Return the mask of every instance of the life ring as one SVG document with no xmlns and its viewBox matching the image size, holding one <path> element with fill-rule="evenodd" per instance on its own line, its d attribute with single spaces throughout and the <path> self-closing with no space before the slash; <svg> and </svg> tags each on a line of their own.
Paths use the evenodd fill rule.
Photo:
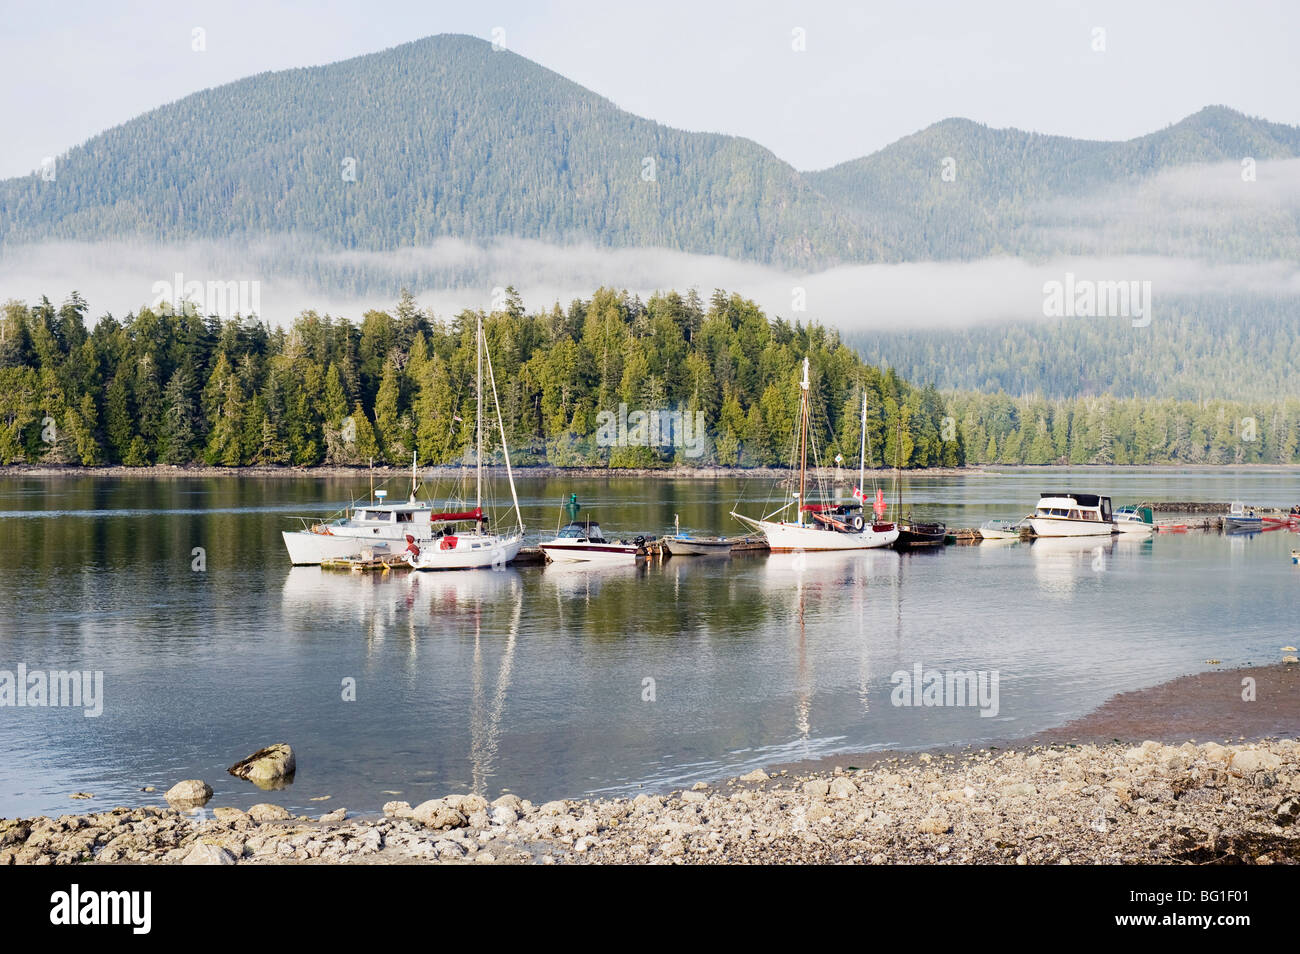
<svg viewBox="0 0 1300 954">
<path fill-rule="evenodd" d="M 852 520 L 852 526 L 857 531 L 862 531 L 865 525 L 863 517 L 860 515 L 855 515 Z"/>
</svg>

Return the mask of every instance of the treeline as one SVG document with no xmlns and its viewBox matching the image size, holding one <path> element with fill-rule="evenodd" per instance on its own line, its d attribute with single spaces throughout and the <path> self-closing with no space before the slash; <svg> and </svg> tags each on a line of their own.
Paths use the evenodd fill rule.
<svg viewBox="0 0 1300 954">
<path fill-rule="evenodd" d="M 959 393 L 946 398 L 967 443 L 967 461 L 973 464 L 1088 464 L 1111 465 L 1162 464 L 1204 464 L 1215 465 L 1300 463 L 1300 397 L 1249 402 L 1217 400 L 1182 401 L 1174 399 L 1090 397 L 1049 400 L 1039 397 L 1012 398 L 1004 394 Z"/>
<path fill-rule="evenodd" d="M 107 314 L 88 324 L 88 303 L 75 293 L 61 306 L 7 302 L 0 317 L 0 463 L 279 465 L 409 463 L 414 452 L 423 465 L 473 460 L 477 314 L 466 310 L 449 321 L 434 317 L 404 291 L 394 310 L 366 312 L 359 323 L 306 311 L 285 327 L 145 308 L 120 320 Z M 777 466 L 791 462 L 802 358 L 810 358 L 817 456 L 826 464 L 840 454 L 847 465 L 858 460 L 862 394 L 867 393 L 872 465 L 959 466 L 965 461 L 965 446 L 937 389 L 912 387 L 891 371 L 867 365 L 830 330 L 766 317 L 753 302 L 717 290 L 707 305 L 693 292 L 656 294 L 647 301 L 603 288 L 590 298 L 530 315 L 510 288 L 501 307 L 483 319 L 513 463 L 625 467 L 684 465 Z M 601 415 L 618 415 L 621 404 L 630 412 L 662 411 L 706 424 L 703 443 L 649 446 L 633 431 L 613 442 L 601 438 Z"/>
</svg>

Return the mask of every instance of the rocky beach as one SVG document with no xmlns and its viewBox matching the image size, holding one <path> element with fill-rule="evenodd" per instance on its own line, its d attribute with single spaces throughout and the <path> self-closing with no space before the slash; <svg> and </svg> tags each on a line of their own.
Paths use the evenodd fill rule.
<svg viewBox="0 0 1300 954">
<path fill-rule="evenodd" d="M 1204 673 L 1114 700 L 1089 719 L 1009 748 L 874 755 L 829 766 L 762 769 L 719 784 L 631 798 L 562 800 L 536 804 L 509 793 L 491 801 L 479 794 L 453 794 L 413 806 L 397 800 L 353 816 L 344 807 L 319 817 L 297 816 L 269 802 L 244 810 L 219 806 L 122 808 L 90 814 L 0 821 L 0 864 L 509 863 L 513 864 L 732 863 L 1274 864 L 1300 862 L 1300 746 L 1294 737 L 1248 737 L 1297 721 L 1296 666 Z M 1177 736 L 1179 710 L 1196 714 L 1187 728 L 1217 717 L 1237 741 L 1084 741 L 1097 733 L 1133 728 L 1124 715 L 1145 711 L 1160 737 Z M 1258 707 L 1224 691 L 1249 677 L 1267 691 Z M 180 794 L 204 799 L 201 789 Z"/>
</svg>

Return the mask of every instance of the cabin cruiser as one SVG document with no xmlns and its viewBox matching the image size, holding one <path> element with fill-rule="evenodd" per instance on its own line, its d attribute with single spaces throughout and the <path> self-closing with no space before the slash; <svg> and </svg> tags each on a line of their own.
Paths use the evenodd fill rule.
<svg viewBox="0 0 1300 954">
<path fill-rule="evenodd" d="M 1037 537 L 1109 536 L 1117 531 L 1109 497 L 1080 493 L 1044 493 L 1039 500 L 1034 513 L 1027 519 Z"/>
<path fill-rule="evenodd" d="M 330 521 L 308 522 L 308 518 L 303 518 L 303 529 L 281 532 L 293 565 L 315 565 L 329 560 L 355 557 L 365 548 L 377 553 L 399 555 L 405 547 L 408 535 L 420 541 L 432 537 L 434 524 L 448 515 L 435 512 L 428 502 L 416 502 L 414 492 L 407 502 L 390 504 L 386 502 L 386 490 L 373 491 L 369 504 L 351 508 L 341 517 Z"/>
<path fill-rule="evenodd" d="M 1137 534 L 1152 533 L 1155 529 L 1153 513 L 1153 508 L 1148 505 L 1130 506 L 1118 508 L 1114 513 L 1114 521 L 1119 532 L 1126 534 Z"/>
<path fill-rule="evenodd" d="M 546 557 L 552 561 L 602 564 L 633 563 L 646 555 L 644 537 L 638 537 L 631 541 L 610 541 L 605 539 L 598 524 L 593 521 L 573 521 L 561 528 L 556 537 L 549 541 L 543 541 L 539 545 Z"/>
</svg>

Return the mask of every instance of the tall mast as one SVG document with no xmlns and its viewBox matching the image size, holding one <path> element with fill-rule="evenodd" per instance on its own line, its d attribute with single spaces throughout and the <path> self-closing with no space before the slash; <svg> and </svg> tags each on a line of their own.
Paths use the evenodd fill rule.
<svg viewBox="0 0 1300 954">
<path fill-rule="evenodd" d="M 859 492 L 863 494 L 862 502 L 865 504 L 865 454 L 867 411 L 867 397 L 865 387 L 863 391 L 862 412 L 861 443 L 860 454 Z"/>
<path fill-rule="evenodd" d="M 803 516 L 805 501 L 806 446 L 807 441 L 809 388 L 809 362 L 806 356 L 803 362 L 803 376 L 801 384 L 801 423 L 800 446 L 800 469 L 799 492 L 796 521 L 799 525 L 803 525 Z"/>
<path fill-rule="evenodd" d="M 476 337 L 477 359 L 476 389 L 477 409 L 476 413 L 477 447 L 476 457 L 477 461 L 476 509 L 482 507 L 483 457 L 483 432 L 482 428 L 483 406 L 482 371 L 483 336 L 482 315 L 480 311 L 476 315 Z"/>
<path fill-rule="evenodd" d="M 895 477 L 896 489 L 896 521 L 901 520 L 901 417 L 901 404 L 899 410 L 899 416 L 897 424 L 896 449 L 896 473 Z"/>
</svg>

